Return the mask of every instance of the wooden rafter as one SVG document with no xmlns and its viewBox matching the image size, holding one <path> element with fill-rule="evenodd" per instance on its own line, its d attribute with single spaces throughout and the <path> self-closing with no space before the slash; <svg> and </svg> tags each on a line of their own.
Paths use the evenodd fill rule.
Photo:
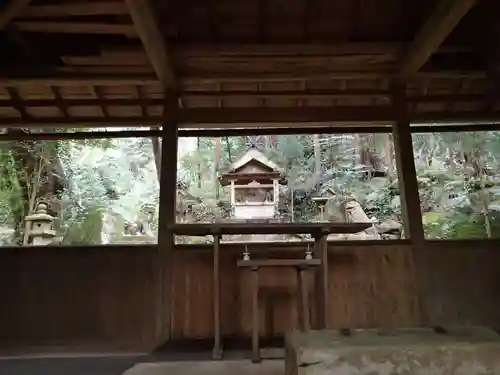
<svg viewBox="0 0 500 375">
<path fill-rule="evenodd" d="M 4 10 L 0 12 L 0 29 L 3 29 L 16 17 L 28 6 L 31 0 L 11 0 L 8 5 L 4 9 Z"/>
<path fill-rule="evenodd" d="M 104 2 L 98 1 L 100 2 L 92 2 L 72 3 L 52 5 L 38 5 L 28 6 L 21 14 L 23 17 L 34 18 L 66 17 L 79 16 L 108 15 L 118 15 L 127 14 L 128 11 L 125 5 L 122 1 L 112 1 Z"/>
<path fill-rule="evenodd" d="M 28 121 L 31 117 L 27 111 L 25 106 L 18 92 L 15 88 L 11 87 L 10 86 L 7 90 L 11 98 L 12 106 L 14 108 L 20 113 L 21 117 L 24 121 Z"/>
<path fill-rule="evenodd" d="M 433 53 L 437 51 L 439 47 L 461 20 L 475 4 L 477 0 L 441 0 L 437 7 L 422 27 L 409 47 L 402 64 L 398 75 L 401 77 L 406 77 L 417 72 L 428 60 Z"/>
<path fill-rule="evenodd" d="M 125 24 L 97 23 L 95 22 L 72 22 L 40 21 L 14 21 L 13 23 L 19 30 L 29 32 L 51 33 L 82 34 L 111 35 L 125 35 L 131 38 L 137 37 L 135 31 L 132 26 Z"/>
<path fill-rule="evenodd" d="M 70 118 L 71 116 L 69 112 L 68 106 L 67 104 L 62 97 L 60 90 L 60 88 L 58 87 L 51 86 L 51 90 L 54 96 L 56 105 L 60 109 L 63 114 L 65 118 Z"/>
<path fill-rule="evenodd" d="M 165 90 L 175 86 L 175 77 L 171 62 L 171 58 L 167 50 L 167 46 L 159 27 L 151 5 L 149 0 L 125 0 L 129 10 L 135 29 L 141 40 L 145 50 L 149 58 L 154 70 Z"/>
</svg>

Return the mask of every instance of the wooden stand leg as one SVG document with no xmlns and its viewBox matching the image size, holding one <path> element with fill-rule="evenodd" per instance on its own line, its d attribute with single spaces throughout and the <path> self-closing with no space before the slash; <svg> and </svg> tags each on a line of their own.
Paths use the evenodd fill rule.
<svg viewBox="0 0 500 375">
<path fill-rule="evenodd" d="M 214 335 L 213 358 L 214 360 L 222 359 L 222 350 L 220 328 L 220 260 L 220 235 L 214 235 L 213 254 L 213 306 L 214 328 Z"/>
<path fill-rule="evenodd" d="M 307 282 L 307 270 L 304 268 L 298 268 L 297 271 L 298 291 L 299 295 L 298 307 L 299 323 L 299 329 L 303 331 L 309 331 L 310 329 L 309 301 Z"/>
<path fill-rule="evenodd" d="M 329 294 L 328 271 L 328 267 L 327 234 L 324 234 L 316 238 L 314 251 L 317 258 L 321 259 L 321 266 L 319 272 L 317 272 L 315 277 L 316 303 L 316 320 L 317 318 L 316 328 L 323 329 L 329 328 L 329 304 L 328 298 Z"/>
<path fill-rule="evenodd" d="M 251 269 L 252 281 L 251 279 L 252 287 L 252 362 L 257 363 L 261 361 L 260 355 L 259 340 L 259 311 L 258 296 L 259 284 L 258 267 Z"/>
</svg>

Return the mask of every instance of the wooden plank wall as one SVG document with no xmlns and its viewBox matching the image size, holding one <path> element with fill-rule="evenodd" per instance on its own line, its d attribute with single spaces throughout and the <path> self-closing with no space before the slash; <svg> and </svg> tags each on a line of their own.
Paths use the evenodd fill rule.
<svg viewBox="0 0 500 375">
<path fill-rule="evenodd" d="M 490 241 L 472 241 L 428 242 L 423 250 L 415 256 L 417 272 L 416 276 L 419 280 L 421 299 L 424 312 L 422 323 L 432 325 L 462 324 L 469 325 L 487 325 L 500 330 L 500 241 Z"/>
<path fill-rule="evenodd" d="M 16 345 L 61 345 L 87 348 L 150 350 L 164 341 L 169 324 L 165 320 L 165 304 L 162 298 L 162 261 L 155 246 L 123 247 L 101 248 L 40 248 L 0 249 L 0 348 Z M 357 327 L 465 324 L 481 324 L 500 327 L 500 267 L 499 242 L 464 242 L 430 243 L 416 256 L 408 243 L 367 243 L 362 245 L 343 243 L 330 248 L 330 281 L 331 324 L 335 327 Z M 174 249 L 173 285 L 172 339 L 212 338 L 212 252 L 195 246 Z M 236 268 L 236 259 L 241 256 L 242 248 L 223 246 L 221 264 L 222 334 L 229 336 L 247 336 L 250 331 L 249 286 L 245 273 Z M 274 333 L 284 332 L 295 325 L 294 301 L 280 299 L 272 315 Z M 262 273 L 262 285 L 292 292 L 296 288 L 292 272 L 268 270 Z M 262 308 L 262 333 L 270 333 L 269 317 Z M 272 256 L 303 256 L 303 251 L 280 250 Z M 263 257 L 261 253 L 252 253 L 252 257 Z"/>
<path fill-rule="evenodd" d="M 330 246 L 330 299 L 332 315 L 330 319 L 333 327 L 374 327 L 384 325 L 409 326 L 419 324 L 419 307 L 415 284 L 411 249 L 409 245 L 381 244 L 379 245 L 361 246 Z M 213 335 L 212 290 L 211 276 L 212 268 L 210 251 L 196 251 L 193 246 L 189 251 L 176 250 L 174 258 L 174 305 L 172 328 L 172 337 L 176 339 L 189 338 L 208 338 Z M 225 247 L 221 253 L 221 335 L 236 336 L 249 336 L 251 329 L 250 287 L 247 273 L 235 267 L 239 252 Z M 261 306 L 261 334 L 270 336 L 269 327 L 273 326 L 274 333 L 280 334 L 296 326 L 296 312 L 294 299 L 284 297 L 276 302 L 272 316 L 272 322 L 268 322 L 270 315 L 266 315 L 265 306 Z M 296 278 L 293 270 L 274 269 L 265 269 L 260 271 L 261 286 L 283 291 L 288 291 L 291 296 L 296 292 Z M 282 252 L 275 257 L 304 256 L 302 251 Z M 252 256 L 258 257 L 263 255 L 260 253 Z"/>
<path fill-rule="evenodd" d="M 155 247 L 118 248 L 21 248 L 17 250 L 0 249 L 0 341 L 4 346 L 33 345 L 65 346 L 84 349 L 95 348 L 110 350 L 119 349 L 149 349 L 160 333 L 157 316 L 159 309 L 159 264 Z"/>
</svg>

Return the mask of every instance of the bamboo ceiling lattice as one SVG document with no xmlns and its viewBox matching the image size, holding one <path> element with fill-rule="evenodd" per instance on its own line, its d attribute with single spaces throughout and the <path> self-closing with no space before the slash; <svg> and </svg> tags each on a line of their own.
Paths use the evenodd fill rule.
<svg viewBox="0 0 500 375">
<path fill-rule="evenodd" d="M 167 1 L 125 0 L 9 0 L 0 13 L 0 44 L 2 49 L 0 79 L 0 126 L 90 126 L 159 125 L 165 116 L 189 128 L 220 128 L 253 127 L 263 123 L 345 123 L 357 126 L 381 126 L 392 122 L 394 116 L 391 104 L 390 81 L 405 81 L 410 113 L 415 122 L 499 120 L 500 110 L 497 92 L 499 58 L 496 53 L 499 28 L 491 15 L 498 14 L 497 0 L 385 0 L 381 1 L 299 0 L 171 0 Z"/>
</svg>

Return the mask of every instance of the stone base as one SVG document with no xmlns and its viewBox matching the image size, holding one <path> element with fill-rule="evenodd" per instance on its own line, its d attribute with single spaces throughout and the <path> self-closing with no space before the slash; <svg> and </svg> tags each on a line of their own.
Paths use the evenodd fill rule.
<svg viewBox="0 0 500 375">
<path fill-rule="evenodd" d="M 399 329 L 388 331 L 375 330 L 329 331 L 312 331 L 305 333 L 297 332 L 289 334 L 286 338 L 285 357 L 286 375 L 397 375 L 443 375 L 447 374 L 462 375 L 500 375 L 500 336 L 491 329 L 480 327 L 435 330 L 431 328 Z"/>
</svg>

